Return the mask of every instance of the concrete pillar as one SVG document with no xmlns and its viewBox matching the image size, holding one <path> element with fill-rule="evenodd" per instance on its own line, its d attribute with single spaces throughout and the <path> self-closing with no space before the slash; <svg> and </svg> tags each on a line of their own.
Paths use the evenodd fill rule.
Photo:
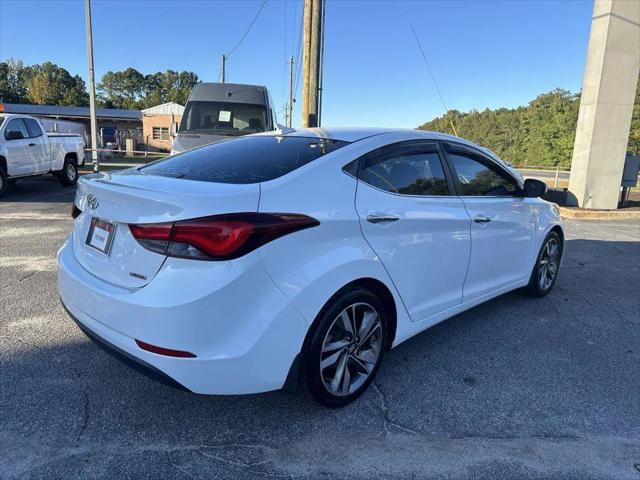
<svg viewBox="0 0 640 480">
<path fill-rule="evenodd" d="M 619 197 L 621 180 L 640 65 L 640 0 L 595 0 L 578 120 L 569 185 L 568 203 L 588 209 L 616 209 Z"/>
</svg>

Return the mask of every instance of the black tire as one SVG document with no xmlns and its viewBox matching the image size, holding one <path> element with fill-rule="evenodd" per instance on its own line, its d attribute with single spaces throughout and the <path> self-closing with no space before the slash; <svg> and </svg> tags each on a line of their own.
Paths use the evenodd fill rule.
<svg viewBox="0 0 640 480">
<path fill-rule="evenodd" d="M 5 193 L 8 185 L 8 181 L 7 176 L 2 167 L 0 167 L 0 197 L 2 197 Z"/>
<path fill-rule="evenodd" d="M 347 405 L 357 399 L 367 388 L 374 379 L 383 359 L 389 334 L 386 310 L 380 298 L 366 289 L 354 288 L 338 293 L 325 307 L 313 323 L 302 352 L 301 373 L 301 382 L 312 398 L 322 405 L 329 408 L 339 408 Z M 347 371 L 351 370 L 355 373 L 349 375 L 346 382 L 340 381 L 339 385 L 347 385 L 346 391 L 341 394 L 334 394 L 325 386 L 326 376 L 321 373 L 321 361 L 323 354 L 326 361 L 331 354 L 322 352 L 326 340 L 331 342 L 335 339 L 329 337 L 329 329 L 334 333 L 340 315 L 346 311 L 367 314 L 371 313 L 370 307 L 374 310 L 380 320 L 370 331 L 366 339 L 359 339 L 355 334 L 350 346 L 331 351 L 346 357 L 345 363 Z M 356 357 L 363 353 L 370 355 L 374 350 L 377 355 L 375 362 L 362 362 Z M 367 348 L 371 346 L 366 342 L 379 342 L 379 349 Z M 353 392 L 349 385 L 349 379 L 354 379 Z M 366 373 L 360 367 L 364 365 L 371 370 Z M 356 325 L 361 327 L 364 323 L 356 320 Z M 335 361 L 336 371 L 340 362 Z M 323 372 L 331 371 L 331 366 Z M 359 347 L 357 341 L 363 342 Z M 355 310 L 350 309 L 356 304 Z M 362 331 L 355 328 L 356 332 Z"/>
<path fill-rule="evenodd" d="M 547 295 L 553 288 L 556 282 L 563 253 L 564 246 L 560 235 L 555 231 L 551 231 L 545 239 L 538 255 L 530 277 L 529 283 L 526 288 L 527 293 L 532 296 L 538 298 Z M 542 258 L 547 254 L 546 250 L 550 244 L 556 244 L 558 249 L 555 255 L 556 266 L 553 277 L 548 285 L 541 285 L 542 281 L 540 278 L 541 274 L 541 270 L 545 264 Z M 548 279 L 548 275 L 545 277 Z"/>
<path fill-rule="evenodd" d="M 66 157 L 64 163 L 62 171 L 55 172 L 56 177 L 57 177 L 62 185 L 67 186 L 72 186 L 76 184 L 78 179 L 78 170 L 76 162 L 72 157 Z"/>
</svg>

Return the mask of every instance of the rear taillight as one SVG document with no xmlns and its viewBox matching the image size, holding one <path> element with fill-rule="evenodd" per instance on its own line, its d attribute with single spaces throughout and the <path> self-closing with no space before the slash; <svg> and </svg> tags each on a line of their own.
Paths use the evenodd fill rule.
<svg viewBox="0 0 640 480">
<path fill-rule="evenodd" d="M 72 219 L 76 219 L 82 212 L 75 204 L 72 204 L 71 214 L 72 218 Z"/>
<path fill-rule="evenodd" d="M 295 214 L 239 213 L 241 214 L 227 214 L 182 221 L 173 223 L 128 225 L 133 236 L 145 249 L 174 257 L 205 260 L 225 260 L 240 257 L 273 240 L 293 232 L 319 225 L 318 221 L 305 215 Z"/>
</svg>

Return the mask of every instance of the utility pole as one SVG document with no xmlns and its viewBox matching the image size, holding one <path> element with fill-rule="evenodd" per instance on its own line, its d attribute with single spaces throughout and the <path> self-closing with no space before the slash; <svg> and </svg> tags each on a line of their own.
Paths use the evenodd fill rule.
<svg viewBox="0 0 640 480">
<path fill-rule="evenodd" d="M 292 112 L 294 99 L 293 98 L 293 72 L 294 58 L 292 55 L 289 62 L 289 98 L 287 108 L 287 127 L 292 128 Z"/>
<path fill-rule="evenodd" d="M 315 127 L 319 126 L 321 72 L 322 54 L 322 46 L 324 34 L 323 18 L 324 14 L 324 0 L 305 0 L 304 4 L 303 27 L 303 77 L 302 110 L 302 127 Z"/>
<path fill-rule="evenodd" d="M 95 102 L 95 90 L 94 67 L 93 51 L 92 32 L 91 7 L 90 0 L 85 0 L 86 18 L 87 42 L 87 48 L 89 71 L 89 85 L 90 107 L 91 144 L 91 148 L 93 168 L 94 173 L 99 171 L 99 166 L 97 138 L 97 124 Z"/>
<path fill-rule="evenodd" d="M 221 82 L 224 83 L 225 83 L 226 71 L 225 73 L 226 59 L 226 55 L 224 54 L 222 55 L 221 68 Z"/>
</svg>

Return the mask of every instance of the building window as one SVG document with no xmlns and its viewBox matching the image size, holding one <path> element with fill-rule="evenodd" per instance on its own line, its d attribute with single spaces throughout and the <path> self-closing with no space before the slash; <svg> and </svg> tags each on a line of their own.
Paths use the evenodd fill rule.
<svg viewBox="0 0 640 480">
<path fill-rule="evenodd" d="M 169 138 L 169 131 L 168 127 L 153 127 L 152 134 L 152 138 L 155 140 L 168 140 Z"/>
</svg>

